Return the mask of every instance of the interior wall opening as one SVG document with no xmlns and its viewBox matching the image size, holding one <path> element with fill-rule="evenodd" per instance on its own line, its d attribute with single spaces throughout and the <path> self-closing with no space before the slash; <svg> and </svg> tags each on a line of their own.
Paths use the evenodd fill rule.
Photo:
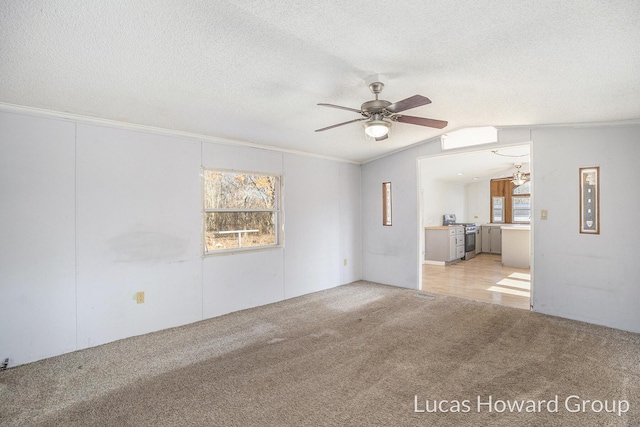
<svg viewBox="0 0 640 427">
<path fill-rule="evenodd" d="M 531 143 L 517 145 L 484 147 L 451 154 L 439 154 L 418 159 L 420 242 L 421 271 L 420 286 L 423 293 L 447 295 L 524 309 L 531 309 L 532 276 L 533 208 L 534 192 L 531 177 Z"/>
</svg>

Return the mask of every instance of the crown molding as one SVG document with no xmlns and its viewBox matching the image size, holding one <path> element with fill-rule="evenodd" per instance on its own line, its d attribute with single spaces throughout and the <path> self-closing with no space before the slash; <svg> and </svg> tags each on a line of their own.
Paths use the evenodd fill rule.
<svg viewBox="0 0 640 427">
<path fill-rule="evenodd" d="M 303 151 L 253 143 L 225 138 L 182 131 L 168 129 L 159 127 L 125 122 L 70 113 L 12 104 L 0 102 L 0 111 L 11 113 L 63 120 L 72 121 L 78 123 L 94 125 L 149 133 L 161 135 L 172 136 L 204 142 L 226 145 L 238 146 L 262 150 L 297 155 L 345 163 L 361 164 L 351 160 L 312 153 Z"/>
</svg>

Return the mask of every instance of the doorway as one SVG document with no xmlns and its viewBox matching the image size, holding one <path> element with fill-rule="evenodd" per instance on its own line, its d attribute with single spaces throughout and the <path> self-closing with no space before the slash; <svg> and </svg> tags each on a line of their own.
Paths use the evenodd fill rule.
<svg viewBox="0 0 640 427">
<path fill-rule="evenodd" d="M 531 309 L 532 257 L 533 228 L 530 223 L 520 225 L 529 228 L 528 255 L 529 265 L 503 265 L 502 248 L 487 250 L 488 245 L 483 245 L 479 232 L 475 258 L 448 263 L 433 263 L 425 258 L 425 228 L 441 227 L 444 214 L 455 213 L 458 222 L 475 223 L 485 232 L 501 233 L 504 224 L 493 222 L 491 199 L 491 179 L 509 179 L 520 167 L 524 173 L 531 171 L 530 142 L 522 145 L 497 146 L 447 154 L 439 154 L 418 159 L 420 237 L 421 247 L 421 292 L 447 295 L 524 309 Z M 533 212 L 533 190 L 531 190 L 531 212 Z M 510 260 L 512 253 L 505 257 Z"/>
</svg>

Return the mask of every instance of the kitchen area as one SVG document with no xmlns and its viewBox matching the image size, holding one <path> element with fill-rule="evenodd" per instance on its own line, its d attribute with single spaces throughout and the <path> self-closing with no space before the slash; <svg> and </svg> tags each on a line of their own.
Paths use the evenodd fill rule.
<svg viewBox="0 0 640 427">
<path fill-rule="evenodd" d="M 424 263 L 435 265 L 449 265 L 457 262 L 469 260 L 481 253 L 501 255 L 501 264 L 508 267 L 530 268 L 530 226 L 525 224 L 512 224 L 490 223 L 486 224 L 468 223 L 458 223 L 455 214 L 444 214 L 443 219 L 443 225 L 425 227 L 425 252 Z"/>
<path fill-rule="evenodd" d="M 530 305 L 530 291 L 532 190 L 530 180 L 529 145 L 524 145 L 420 159 L 422 228 L 423 268 L 423 291 L 429 291 L 528 309 Z"/>
</svg>

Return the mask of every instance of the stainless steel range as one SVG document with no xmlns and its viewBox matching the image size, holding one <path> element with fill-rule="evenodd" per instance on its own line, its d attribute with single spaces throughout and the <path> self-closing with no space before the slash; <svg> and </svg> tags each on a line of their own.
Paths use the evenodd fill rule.
<svg viewBox="0 0 640 427">
<path fill-rule="evenodd" d="M 456 214 L 444 214 L 443 217 L 443 226 L 451 226 L 455 225 L 464 227 L 465 239 L 465 255 L 462 259 L 466 260 L 470 259 L 474 257 L 476 253 L 476 243 L 477 225 L 474 223 L 458 223 L 456 220 Z"/>
</svg>

